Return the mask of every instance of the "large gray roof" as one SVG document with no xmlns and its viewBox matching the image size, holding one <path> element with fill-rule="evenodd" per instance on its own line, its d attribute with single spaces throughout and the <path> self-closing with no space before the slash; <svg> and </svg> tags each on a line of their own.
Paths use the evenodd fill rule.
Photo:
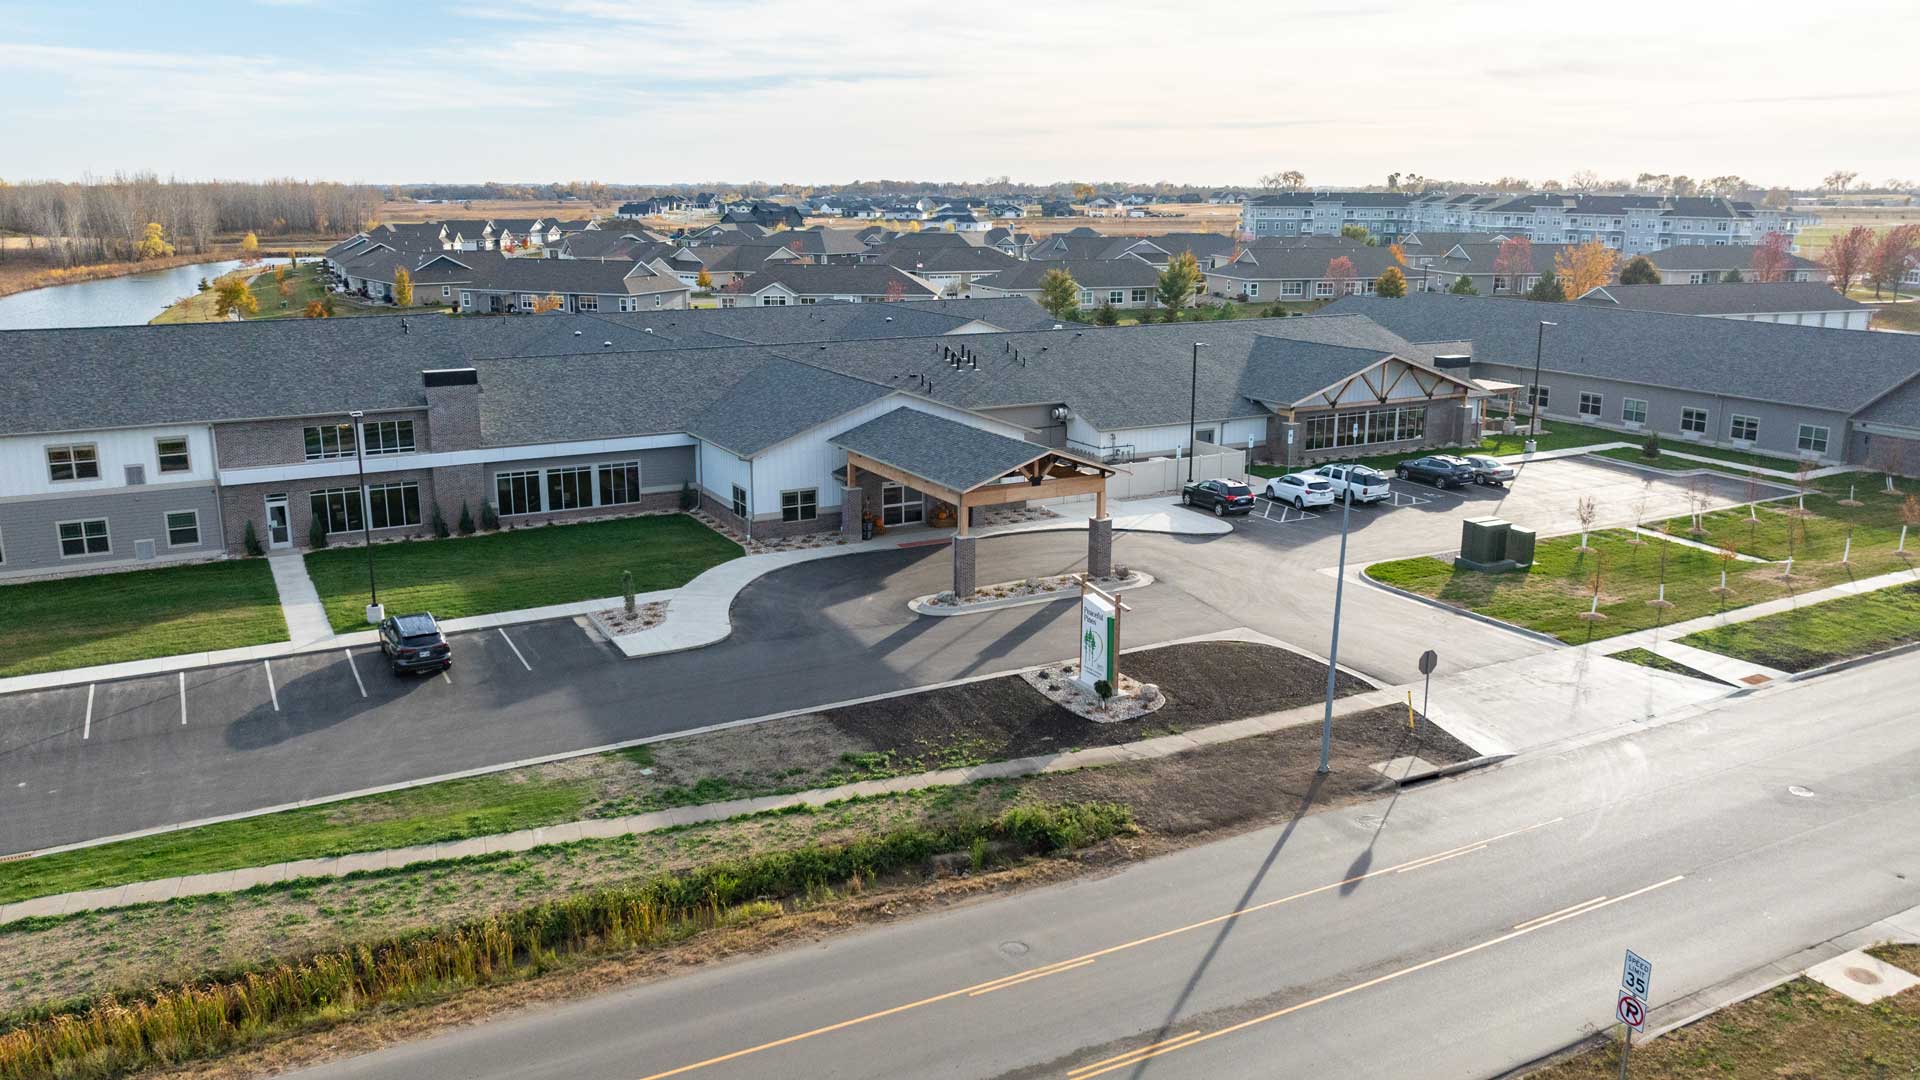
<svg viewBox="0 0 1920 1080">
<path fill-rule="evenodd" d="M 759 368 L 778 359 L 775 353 L 759 346 L 478 360 L 483 443 L 491 446 L 539 444 L 548 442 L 687 432 L 694 417 Z"/>
<path fill-rule="evenodd" d="M 904 405 L 829 439 L 832 444 L 961 493 L 993 480 L 1052 451 L 1044 445 L 999 434 Z"/>
<path fill-rule="evenodd" d="M 752 457 L 766 448 L 893 392 L 887 387 L 782 357 L 768 362 L 745 375 L 724 394 L 693 415 L 687 426 L 688 432 L 743 457 Z"/>
<path fill-rule="evenodd" d="M 1580 303 L 1539 303 L 1525 300 L 1414 293 L 1402 299 L 1347 297 L 1325 309 L 1331 313 L 1362 315 L 1415 342 L 1472 341 L 1474 362 L 1531 368 L 1540 320 L 1559 323 L 1546 333 L 1543 370 L 1850 413 L 1856 411 L 1920 370 L 1920 337 L 1736 320 L 1706 319 Z M 1709 289 L 1721 286 L 1671 287 Z"/>
<path fill-rule="evenodd" d="M 981 283 L 996 289 L 1032 291 L 1042 289 L 1046 275 L 1057 270 L 1067 272 L 1082 289 L 1135 288 L 1151 288 L 1157 285 L 1160 271 L 1151 264 L 1139 258 L 1129 256 L 1121 259 L 1055 260 L 1041 260 L 1018 262 L 1009 270 Z"/>
<path fill-rule="evenodd" d="M 1835 311 L 1865 308 L 1861 303 L 1844 296 L 1825 283 L 1761 283 L 1747 282 L 1692 286 L 1638 285 L 1609 285 L 1580 297 L 1582 303 L 1675 314 L 1706 315 Z"/>
<path fill-rule="evenodd" d="M 1920 431 L 1920 374 L 1916 374 L 1898 387 L 1872 403 L 1859 414 L 1857 419 L 1868 422 L 1893 425 Z M 1909 472 L 1920 463 L 1909 460 L 1903 463 Z"/>
<path fill-rule="evenodd" d="M 1739 269 L 1744 275 L 1751 269 L 1756 245 L 1728 245 L 1700 244 L 1674 246 L 1647 253 L 1647 258 L 1662 270 L 1679 271 L 1694 271 Z M 1820 264 L 1797 255 L 1788 255 L 1788 270 L 1823 270 Z"/>
</svg>

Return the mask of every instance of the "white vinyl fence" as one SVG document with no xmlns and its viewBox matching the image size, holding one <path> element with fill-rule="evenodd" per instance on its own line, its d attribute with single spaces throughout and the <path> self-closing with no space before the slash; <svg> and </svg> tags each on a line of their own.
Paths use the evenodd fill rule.
<svg viewBox="0 0 1920 1080">
<path fill-rule="evenodd" d="M 1194 481 L 1223 478 L 1246 479 L 1247 451 L 1202 442 L 1191 462 L 1185 457 L 1158 457 L 1140 461 L 1118 463 L 1113 467 L 1123 470 L 1109 479 L 1107 491 L 1110 499 L 1126 499 L 1176 493 L 1188 482 L 1189 463 Z"/>
</svg>

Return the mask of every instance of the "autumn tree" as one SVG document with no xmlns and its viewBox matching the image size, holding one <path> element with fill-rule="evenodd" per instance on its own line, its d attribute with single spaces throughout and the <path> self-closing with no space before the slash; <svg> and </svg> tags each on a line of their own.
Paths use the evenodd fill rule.
<svg viewBox="0 0 1920 1080">
<path fill-rule="evenodd" d="M 1479 296 L 1478 291 L 1468 276 L 1463 274 L 1456 278 L 1447 291 L 1452 295 Z"/>
<path fill-rule="evenodd" d="M 1540 277 L 1534 286 L 1529 289 L 1526 295 L 1526 299 L 1542 302 L 1564 302 L 1567 298 L 1563 285 L 1550 266 Z"/>
<path fill-rule="evenodd" d="M 1645 255 L 1636 255 L 1623 266 L 1619 275 L 1619 282 L 1624 285 L 1657 285 L 1661 283 L 1661 276 L 1655 264 Z"/>
<path fill-rule="evenodd" d="M 394 301 L 397 306 L 404 307 L 409 307 L 413 305 L 414 292 L 411 274 L 406 268 L 397 266 L 395 270 L 394 285 Z"/>
<path fill-rule="evenodd" d="M 242 261 L 249 264 L 258 261 L 259 242 L 257 235 L 250 230 L 244 236 L 241 243 Z"/>
<path fill-rule="evenodd" d="M 1084 203 L 1092 199 L 1097 193 L 1094 187 L 1085 183 L 1075 183 L 1071 190 L 1073 201 L 1080 203 Z"/>
<path fill-rule="evenodd" d="M 700 291 L 707 292 L 713 290 L 713 279 L 711 274 L 704 266 L 698 273 L 696 277 L 696 286 Z"/>
<path fill-rule="evenodd" d="M 1260 177 L 1260 182 L 1262 186 L 1270 190 L 1299 190 L 1304 184 L 1304 174 L 1298 170 L 1288 169 L 1273 172 Z"/>
<path fill-rule="evenodd" d="M 1897 297 L 1902 278 L 1920 247 L 1920 224 L 1907 223 L 1888 230 L 1880 236 L 1874 247 L 1867 269 L 1866 277 L 1874 286 L 1876 300 L 1880 297 L 1882 287 L 1892 290 Z"/>
<path fill-rule="evenodd" d="M 1764 283 L 1778 283 L 1784 281 L 1790 261 L 1789 242 L 1785 235 L 1777 232 L 1769 232 L 1756 247 L 1750 262 L 1752 281 Z"/>
<path fill-rule="evenodd" d="M 308 303 L 304 311 L 304 317 L 310 319 L 318 319 L 332 317 L 327 305 L 321 300 L 317 299 Z"/>
<path fill-rule="evenodd" d="M 1047 270 L 1042 279 L 1039 298 L 1040 305 L 1057 319 L 1066 319 L 1078 309 L 1080 288 L 1069 272 L 1063 269 L 1055 268 Z"/>
<path fill-rule="evenodd" d="M 224 320 L 239 312 L 242 316 L 257 314 L 260 305 L 243 276 L 234 275 L 221 279 L 216 289 L 215 304 L 216 314 Z"/>
<path fill-rule="evenodd" d="M 559 293 L 550 293 L 545 296 L 535 299 L 530 313 L 539 314 L 561 310 L 564 306 L 565 300 Z"/>
<path fill-rule="evenodd" d="M 884 291 L 884 302 L 898 302 L 905 299 L 907 290 L 906 284 L 897 277 L 889 281 Z"/>
<path fill-rule="evenodd" d="M 1356 266 L 1349 257 L 1342 255 L 1330 259 L 1323 274 L 1325 279 L 1334 283 L 1335 295 L 1346 295 L 1350 283 L 1358 278 Z"/>
<path fill-rule="evenodd" d="M 1388 245 L 1388 252 L 1393 259 L 1396 265 L 1403 268 L 1407 266 L 1407 262 L 1403 246 L 1399 242 L 1395 242 Z"/>
<path fill-rule="evenodd" d="M 1504 277 L 1509 281 L 1508 289 L 1517 289 L 1520 282 L 1535 273 L 1535 265 L 1531 239 L 1526 236 L 1515 236 L 1502 241 L 1496 253 L 1493 265 L 1493 272 L 1496 277 Z"/>
<path fill-rule="evenodd" d="M 147 259 L 171 256 L 175 251 L 174 245 L 166 240 L 162 225 L 156 222 L 151 222 L 146 224 L 142 238 L 136 246 L 137 258 Z"/>
<path fill-rule="evenodd" d="M 1590 241 L 1584 244 L 1565 248 L 1555 256 L 1555 269 L 1562 281 L 1567 297 L 1578 298 L 1595 288 L 1603 286 L 1613 279 L 1618 253 L 1599 241 Z"/>
<path fill-rule="evenodd" d="M 1842 294 L 1847 293 L 1854 283 L 1865 278 L 1876 248 L 1876 236 L 1871 228 L 1862 224 L 1832 238 L 1820 259 L 1831 277 L 1833 286 Z"/>
<path fill-rule="evenodd" d="M 1375 280 L 1375 295 L 1387 298 L 1404 298 L 1407 293 L 1407 284 L 1405 276 L 1398 267 L 1390 266 Z"/>
<path fill-rule="evenodd" d="M 1156 299 L 1161 306 L 1176 317 L 1190 301 L 1204 279 L 1198 267 L 1196 258 L 1190 250 L 1171 257 L 1166 268 L 1159 273 L 1156 291 Z"/>
<path fill-rule="evenodd" d="M 1342 224 L 1339 233 L 1341 238 L 1367 244 L 1374 247 L 1377 243 L 1366 226 L 1355 223 Z"/>
<path fill-rule="evenodd" d="M 1732 268 L 1721 275 L 1721 282 L 1728 284 L 1736 284 L 1745 282 L 1744 276 L 1738 268 Z"/>
</svg>

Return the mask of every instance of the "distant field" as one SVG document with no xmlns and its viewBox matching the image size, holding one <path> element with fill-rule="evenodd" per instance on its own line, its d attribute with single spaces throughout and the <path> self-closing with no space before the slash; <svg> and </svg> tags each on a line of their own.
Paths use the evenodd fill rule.
<svg viewBox="0 0 1920 1080">
<path fill-rule="evenodd" d="M 565 221 L 610 216 L 618 206 L 613 203 L 598 206 L 585 201 L 564 201 L 476 200 L 466 203 L 453 202 L 425 204 L 402 200 L 384 202 L 375 215 L 381 223 L 412 223 L 449 219 L 466 220 L 500 218 L 522 219 L 539 217 L 554 218 Z"/>
<path fill-rule="evenodd" d="M 1865 225 L 1876 230 L 1910 222 L 1920 222 L 1920 207 L 1817 207 L 1808 211 L 1820 217 L 1820 224 L 1801 229 L 1795 237 L 1802 257 L 1818 258 L 1833 237 L 1858 225 Z"/>
</svg>

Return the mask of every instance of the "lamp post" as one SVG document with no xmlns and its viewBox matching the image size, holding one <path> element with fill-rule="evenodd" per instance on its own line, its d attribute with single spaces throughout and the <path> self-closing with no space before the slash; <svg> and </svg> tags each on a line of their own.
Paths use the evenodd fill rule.
<svg viewBox="0 0 1920 1080">
<path fill-rule="evenodd" d="M 362 441 L 364 411 L 354 410 L 349 412 L 355 450 L 363 524 L 363 538 L 367 554 L 367 564 L 369 579 L 370 601 L 366 609 L 366 618 L 371 625 L 382 621 L 383 611 L 378 601 L 374 562 L 374 552 L 371 541 L 370 510 L 364 465 Z"/>
<path fill-rule="evenodd" d="M 1341 539 L 1336 580 L 1336 594 L 1328 664 L 1322 739 L 1319 762 L 1316 772 L 1323 775 L 1330 772 L 1330 751 L 1333 704 L 1336 688 L 1338 643 L 1344 584 L 1344 570 L 1347 548 L 1352 498 L 1350 493 L 1343 493 L 1341 500 L 1343 505 Z M 1359 423 L 1352 425 L 1353 442 L 1358 443 Z"/>
<path fill-rule="evenodd" d="M 1207 342 L 1194 342 L 1192 348 L 1192 374 L 1190 390 L 1190 414 L 1188 456 L 1189 473 L 1188 482 L 1193 483 L 1195 473 L 1194 458 L 1197 415 L 1197 367 L 1200 348 L 1209 347 Z"/>
<path fill-rule="evenodd" d="M 1530 390 L 1530 410 L 1528 436 L 1528 443 L 1532 445 L 1539 430 L 1537 425 L 1538 419 L 1540 391 L 1539 379 L 1541 370 L 1544 335 L 1544 329 L 1559 324 L 1542 320 L 1538 323 L 1536 347 L 1536 358 L 1533 381 Z"/>
</svg>

